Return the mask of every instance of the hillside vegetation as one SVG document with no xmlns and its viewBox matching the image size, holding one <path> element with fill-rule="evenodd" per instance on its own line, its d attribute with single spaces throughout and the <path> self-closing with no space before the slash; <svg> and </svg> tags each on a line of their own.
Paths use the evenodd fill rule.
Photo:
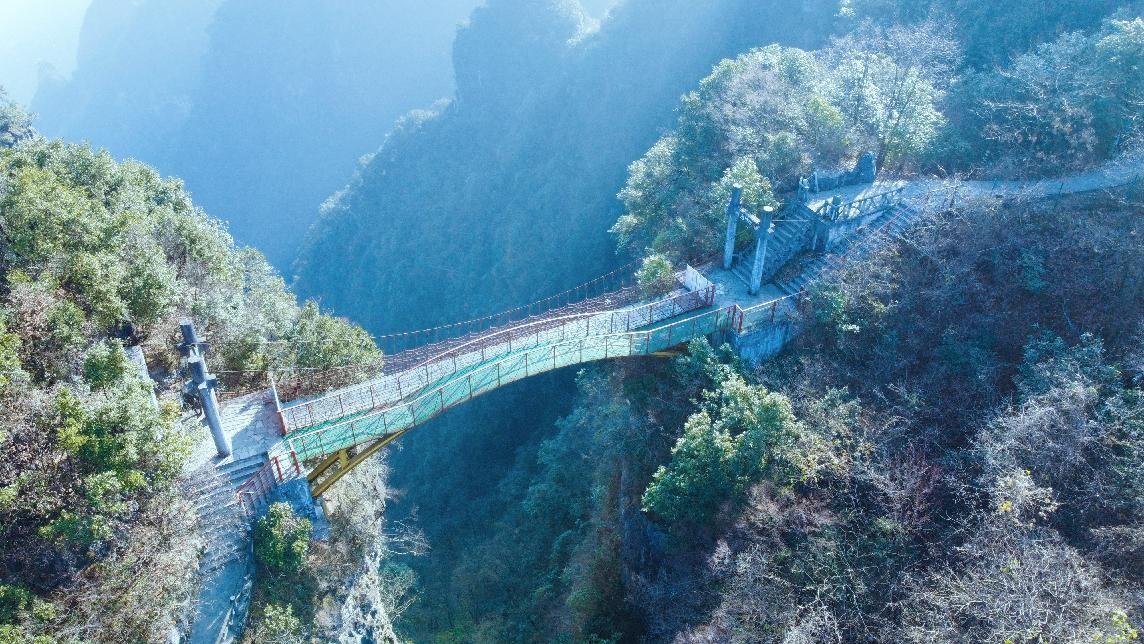
<svg viewBox="0 0 1144 644">
<path fill-rule="evenodd" d="M 912 25 L 865 23 L 815 53 L 772 45 L 723 61 L 681 101 L 677 126 L 631 166 L 627 184 L 619 195 L 627 209 L 612 229 L 622 250 L 634 253 L 659 253 L 676 261 L 709 257 L 721 248 L 726 205 L 732 183 L 744 187 L 744 206 L 753 210 L 775 202 L 775 191 L 793 192 L 799 177 L 808 177 L 816 170 L 828 175 L 853 165 L 863 151 L 874 151 L 883 176 L 908 176 L 918 173 L 951 173 L 1007 178 L 1055 176 L 1086 169 L 1116 155 L 1140 149 L 1144 92 L 1139 72 L 1144 66 L 1144 21 L 1112 18 L 1091 32 L 1069 32 L 993 68 L 979 70 L 966 63 L 974 54 L 944 22 L 931 17 Z"/>
<path fill-rule="evenodd" d="M 648 295 L 670 288 L 672 269 L 720 250 L 731 186 L 743 186 L 745 207 L 782 206 L 811 172 L 842 173 L 873 152 L 882 178 L 1040 179 L 1077 173 L 1144 154 L 1144 6 L 1138 1 L 946 0 L 599 0 L 590 15 L 576 0 L 487 0 L 457 32 L 452 54 L 455 97 L 390 124 L 403 103 L 381 99 L 393 77 L 437 97 L 449 76 L 427 54 L 425 68 L 379 57 L 377 26 L 405 3 L 184 2 L 96 0 L 78 75 L 42 92 L 75 139 L 98 130 L 126 152 L 39 137 L 27 113 L 0 98 L 0 643 L 162 641 L 185 624 L 197 586 L 200 535 L 180 480 L 190 448 L 204 432 L 182 406 L 177 321 L 194 319 L 227 395 L 264 389 L 269 371 L 311 393 L 374 375 L 384 359 L 373 338 L 513 309 L 634 261 Z M 1144 188 L 1138 183 L 1052 199 L 965 197 L 921 214 L 907 230 L 812 288 L 798 304 L 798 336 L 763 364 L 745 362 L 720 335 L 694 341 L 668 355 L 608 362 L 516 382 L 427 424 L 339 482 L 329 497 L 330 540 L 284 504 L 254 522 L 255 589 L 244 641 L 615 642 L 1137 642 L 1144 619 L 1144 317 Z M 226 226 L 204 213 L 181 184 L 136 161 L 115 162 L 133 146 L 157 146 L 203 187 L 204 200 L 292 240 L 330 191 L 296 265 L 301 304 L 259 251 L 236 244 Z M 437 13 L 417 14 L 443 39 L 440 17 L 478 3 L 450 0 Z M 124 92 L 111 92 L 117 72 L 132 78 Z M 430 39 L 386 45 L 418 52 Z M 127 354 L 145 354 L 147 379 Z"/>
<path fill-rule="evenodd" d="M 213 367 L 233 389 L 250 382 L 265 385 L 266 369 L 315 369 L 375 360 L 379 355 L 369 336 L 349 323 L 321 314 L 312 303 L 302 308 L 257 251 L 236 246 L 222 224 L 197 209 L 179 183 L 135 162 L 115 163 L 106 152 L 35 136 L 25 114 L 5 100 L 0 111 L 0 463 L 0 641 L 21 641 L 25 634 L 48 641 L 162 641 L 195 591 L 197 561 L 194 512 L 175 486 L 191 445 L 204 437 L 197 423 L 182 424 L 177 323 L 190 316 L 209 340 Z M 144 378 L 124 350 L 141 346 L 150 372 L 159 382 L 158 405 L 151 401 L 155 382 Z"/>
</svg>

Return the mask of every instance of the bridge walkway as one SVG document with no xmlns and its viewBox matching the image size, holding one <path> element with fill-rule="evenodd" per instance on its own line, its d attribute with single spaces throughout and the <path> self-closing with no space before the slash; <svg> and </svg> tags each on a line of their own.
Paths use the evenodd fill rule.
<svg viewBox="0 0 1144 644">
<path fill-rule="evenodd" d="M 700 269 L 712 277 L 711 283 L 698 272 L 702 286 L 682 274 L 679 278 L 690 285 L 654 302 L 633 303 L 636 293 L 630 290 L 605 295 L 578 313 L 552 316 L 481 333 L 475 337 L 449 341 L 448 349 L 412 365 L 399 355 L 398 369 L 367 382 L 284 407 L 280 414 L 285 433 L 282 442 L 269 451 L 269 464 L 240 491 L 240 498 L 256 500 L 282 480 L 303 474 L 303 462 L 396 436 L 465 401 L 525 377 L 558 368 L 610 358 L 649 354 L 718 331 L 745 331 L 757 325 L 781 322 L 795 315 L 806 285 L 827 275 L 851 257 L 868 253 L 901 230 L 922 210 L 952 206 L 956 197 L 1034 198 L 1115 187 L 1140 180 L 1140 161 L 1131 160 L 1082 175 L 1049 181 L 1001 182 L 933 180 L 882 183 L 841 189 L 815 197 L 806 206 L 816 213 L 830 206 L 827 220 L 838 231 L 827 251 L 796 259 L 797 274 L 776 280 L 753 295 L 743 289 L 740 277 L 707 265 Z M 439 348 L 420 348 L 419 359 Z"/>
<path fill-rule="evenodd" d="M 498 352 L 481 360 L 470 360 L 426 387 L 419 389 L 417 395 L 388 406 L 334 420 L 287 435 L 285 440 L 293 453 L 303 460 L 325 455 L 406 430 L 468 400 L 516 381 L 555 369 L 606 359 L 653 354 L 696 338 L 731 329 L 738 319 L 733 307 L 718 308 L 705 304 L 662 321 L 628 331 L 580 335 L 576 337 L 541 337 L 531 343 Z"/>
</svg>

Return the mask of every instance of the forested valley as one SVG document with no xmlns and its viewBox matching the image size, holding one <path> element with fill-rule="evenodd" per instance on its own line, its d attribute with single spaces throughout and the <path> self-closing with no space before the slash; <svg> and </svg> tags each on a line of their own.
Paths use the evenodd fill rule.
<svg viewBox="0 0 1144 644">
<path fill-rule="evenodd" d="M 322 389 L 373 378 L 393 335 L 488 316 L 563 291 L 613 270 L 637 271 L 645 295 L 674 270 L 703 264 L 722 251 L 732 187 L 754 213 L 795 200 L 802 177 L 848 171 L 872 152 L 880 180 L 1054 181 L 1144 159 L 1144 6 L 1137 0 L 1048 1 L 924 0 L 524 0 L 310 3 L 92 1 L 71 78 L 44 78 L 30 110 L 0 97 L 0 643 L 185 641 L 199 588 L 203 537 L 183 469 L 205 432 L 183 402 L 178 321 L 191 317 L 205 336 L 223 400 L 269 387 L 270 375 Z M 1140 639 L 1144 598 L 1144 183 L 1038 198 L 997 198 L 984 190 L 922 213 L 907 229 L 803 293 L 797 333 L 775 357 L 750 361 L 720 332 L 661 355 L 615 360 L 534 376 L 467 403 L 398 440 L 334 487 L 327 500 L 328 535 L 284 504 L 273 504 L 252 527 L 256 572 L 242 642 L 1130 642 Z"/>
</svg>

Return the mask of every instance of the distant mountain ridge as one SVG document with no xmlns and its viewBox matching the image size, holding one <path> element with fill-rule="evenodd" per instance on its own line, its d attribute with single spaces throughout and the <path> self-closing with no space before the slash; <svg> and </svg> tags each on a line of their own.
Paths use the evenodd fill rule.
<svg viewBox="0 0 1144 644">
<path fill-rule="evenodd" d="M 260 248 L 278 268 L 286 268 L 322 201 L 351 175 L 357 158 L 377 146 L 400 114 L 452 94 L 449 50 L 457 26 L 480 0 L 310 2 L 258 0 L 94 0 L 85 21 L 75 73 L 70 78 L 43 85 L 31 107 L 41 116 L 37 124 L 46 135 L 91 142 L 122 158 L 136 158 L 184 179 L 198 202 L 227 222 L 239 241 Z"/>
</svg>

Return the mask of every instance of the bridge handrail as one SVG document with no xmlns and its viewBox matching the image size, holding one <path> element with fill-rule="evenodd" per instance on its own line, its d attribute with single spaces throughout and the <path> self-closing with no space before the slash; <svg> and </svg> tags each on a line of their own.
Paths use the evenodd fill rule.
<svg viewBox="0 0 1144 644">
<path fill-rule="evenodd" d="M 514 331 L 554 322 L 568 323 L 576 320 L 598 316 L 609 311 L 595 311 L 539 320 L 533 320 L 495 331 L 490 334 L 485 334 L 463 344 L 446 350 L 400 371 L 397 376 L 424 368 L 428 365 L 455 354 L 457 349 L 477 344 L 491 338 L 510 334 L 510 339 Z M 336 398 L 342 395 L 370 388 L 377 384 L 379 378 L 375 378 L 368 381 L 338 389 L 308 400 L 286 405 L 282 411 L 286 412 L 295 409 Z"/>
<path fill-rule="evenodd" d="M 528 321 L 498 330 L 488 334 L 484 334 L 472 340 L 434 355 L 400 372 L 400 375 L 422 369 L 426 366 L 455 355 L 461 355 L 458 350 L 479 345 L 490 339 L 507 335 L 511 339 L 533 334 L 533 330 L 523 334 L 513 334 L 524 329 L 556 323 L 557 326 L 578 320 L 595 317 L 612 312 L 632 310 L 686 297 L 692 293 L 684 293 L 642 305 L 633 309 L 610 309 Z M 369 381 L 345 387 L 312 399 L 292 405 L 287 405 L 284 410 L 300 407 L 337 397 L 343 393 L 349 393 L 375 385 L 378 378 Z"/>
<path fill-rule="evenodd" d="M 356 417 L 347 419 L 298 435 L 287 437 L 284 442 L 274 446 L 268 454 L 268 461 L 238 489 L 237 496 L 242 507 L 249 514 L 253 515 L 266 495 L 281 483 L 300 476 L 302 472 L 300 457 L 294 443 L 318 436 L 321 446 L 321 435 L 340 430 L 347 425 L 353 425 L 393 411 L 402 407 L 411 408 L 435 395 L 440 396 L 445 389 L 460 379 L 453 378 L 439 382 L 429 390 L 420 392 L 413 399 L 399 399 L 383 408 L 378 408 Z M 526 377 L 528 368 L 527 354 L 540 348 L 553 350 L 554 356 L 557 348 L 578 343 L 582 345 L 586 340 L 603 341 L 606 349 L 609 341 L 618 338 L 646 337 L 650 339 L 656 333 L 668 332 L 668 342 L 672 341 L 672 331 L 686 324 L 696 325 L 699 319 L 710 316 L 718 323 L 720 316 L 724 316 L 725 326 L 732 329 L 741 327 L 743 320 L 742 309 L 736 305 L 701 313 L 652 329 L 613 333 L 574 338 L 546 345 L 538 345 L 522 350 L 526 357 Z M 470 395 L 473 375 L 496 368 L 514 359 L 519 359 L 520 353 L 499 357 L 496 361 L 482 364 L 465 374 L 470 384 Z M 417 422 L 414 426 L 443 412 L 444 408 Z M 629 351 L 634 341 L 629 339 Z M 369 438 L 380 437 L 371 434 Z"/>
<path fill-rule="evenodd" d="M 603 341 L 606 347 L 609 340 L 624 338 L 629 339 L 629 346 L 634 345 L 634 338 L 646 338 L 650 341 L 654 334 L 668 331 L 668 343 L 672 342 L 672 330 L 688 324 L 696 328 L 698 320 L 710 316 L 717 321 L 723 316 L 727 323 L 715 330 L 728 330 L 741 321 L 742 308 L 733 304 L 728 306 L 687 317 L 656 328 L 588 336 L 532 347 L 521 352 L 501 357 L 494 361 L 481 364 L 464 375 L 471 380 L 473 375 L 494 369 L 512 360 L 519 360 L 520 355 L 525 355 L 527 372 L 527 354 L 536 349 L 555 350 L 559 347 L 582 345 L 586 340 Z M 288 447 L 287 453 L 298 454 L 295 444 L 310 438 L 341 429 L 346 426 L 372 419 L 380 415 L 390 413 L 401 407 L 411 408 L 420 402 L 442 394 L 445 388 L 455 384 L 455 378 L 438 383 L 428 390 L 421 391 L 415 398 L 400 400 L 389 406 L 377 409 L 353 418 L 349 418 L 298 435 L 288 436 L 285 440 Z M 614 357 L 627 357 L 634 354 L 629 354 Z M 535 373 L 540 373 L 549 369 L 545 368 Z M 575 364 L 590 362 L 586 360 Z"/>
<path fill-rule="evenodd" d="M 480 324 L 491 323 L 482 329 L 494 328 L 502 319 L 506 324 L 534 317 L 532 311 L 547 312 L 582 301 L 591 299 L 628 287 L 622 285 L 634 283 L 635 275 L 634 269 L 639 265 L 640 260 L 634 260 L 598 277 L 556 294 L 520 306 L 472 319 L 444 324 L 433 327 L 405 332 L 388 333 L 376 336 L 375 340 L 380 344 L 401 339 L 438 333 L 445 330 L 466 327 L 470 329 L 465 335 L 472 335 L 474 328 L 482 328 Z M 602 292 L 591 296 L 587 295 L 590 289 L 620 276 L 620 288 Z M 386 352 L 396 355 L 425 345 L 404 348 L 400 351 Z M 530 311 L 527 317 L 513 319 L 513 315 L 524 311 Z M 554 302 L 559 302 L 563 297 L 565 304 L 557 306 L 549 306 Z M 581 292 L 585 294 L 578 299 L 572 299 L 572 295 Z M 449 339 L 464 336 L 453 336 Z"/>
<path fill-rule="evenodd" d="M 842 222 L 884 210 L 893 207 L 897 202 L 894 197 L 900 197 L 906 186 L 899 186 L 882 192 L 846 202 L 837 204 L 829 200 L 820 205 L 816 212 L 823 219 L 834 222 Z M 873 207 L 867 208 L 872 203 Z"/>
<path fill-rule="evenodd" d="M 577 321 L 588 320 L 588 330 L 591 326 L 591 319 L 608 315 L 609 332 L 615 323 L 615 315 L 623 313 L 629 330 L 633 320 L 641 320 L 643 311 L 651 312 L 643 324 L 651 324 L 703 306 L 710 306 L 714 299 L 714 285 L 703 291 L 690 291 L 630 308 L 606 310 L 538 320 L 496 331 L 432 357 L 415 366 L 392 375 L 398 398 L 392 400 L 382 397 L 381 404 L 395 402 L 431 383 L 433 378 L 429 372 L 429 366 L 452 360 L 456 371 L 455 358 L 503 343 L 507 339 L 510 352 L 515 338 L 537 335 L 542 331 L 566 326 Z M 288 433 L 347 415 L 344 402 L 351 398 L 364 400 L 366 392 L 370 397 L 370 406 L 353 410 L 356 412 L 378 406 L 378 385 L 383 383 L 376 378 L 367 382 L 337 390 L 323 396 L 283 408 L 280 412 L 283 426 Z M 314 413 L 315 405 L 332 405 L 336 403 L 338 410 L 336 415 L 322 415 L 321 420 Z M 670 303 L 672 312 L 666 316 L 655 316 L 655 311 Z M 676 304 L 686 299 L 692 302 L 677 309 Z M 410 374 L 415 374 L 415 381 L 409 384 Z M 309 421 L 302 417 L 303 409 Z M 448 377 L 447 372 L 437 377 Z"/>
<path fill-rule="evenodd" d="M 446 352 L 457 346 L 479 340 L 490 333 L 534 323 L 540 323 L 554 318 L 553 314 L 563 314 L 567 316 L 601 311 L 601 309 L 583 308 L 597 305 L 600 301 L 611 302 L 629 303 L 638 301 L 640 294 L 639 286 L 628 284 L 615 289 L 569 303 L 563 306 L 547 309 L 542 313 L 519 319 L 507 319 L 505 323 L 499 326 L 494 324 L 460 335 L 456 335 L 433 342 L 406 349 L 396 353 L 387 354 L 386 366 L 410 364 L 397 368 L 402 371 L 417 366 L 428 357 L 432 357 Z M 467 323 L 458 323 L 462 326 Z"/>
</svg>

